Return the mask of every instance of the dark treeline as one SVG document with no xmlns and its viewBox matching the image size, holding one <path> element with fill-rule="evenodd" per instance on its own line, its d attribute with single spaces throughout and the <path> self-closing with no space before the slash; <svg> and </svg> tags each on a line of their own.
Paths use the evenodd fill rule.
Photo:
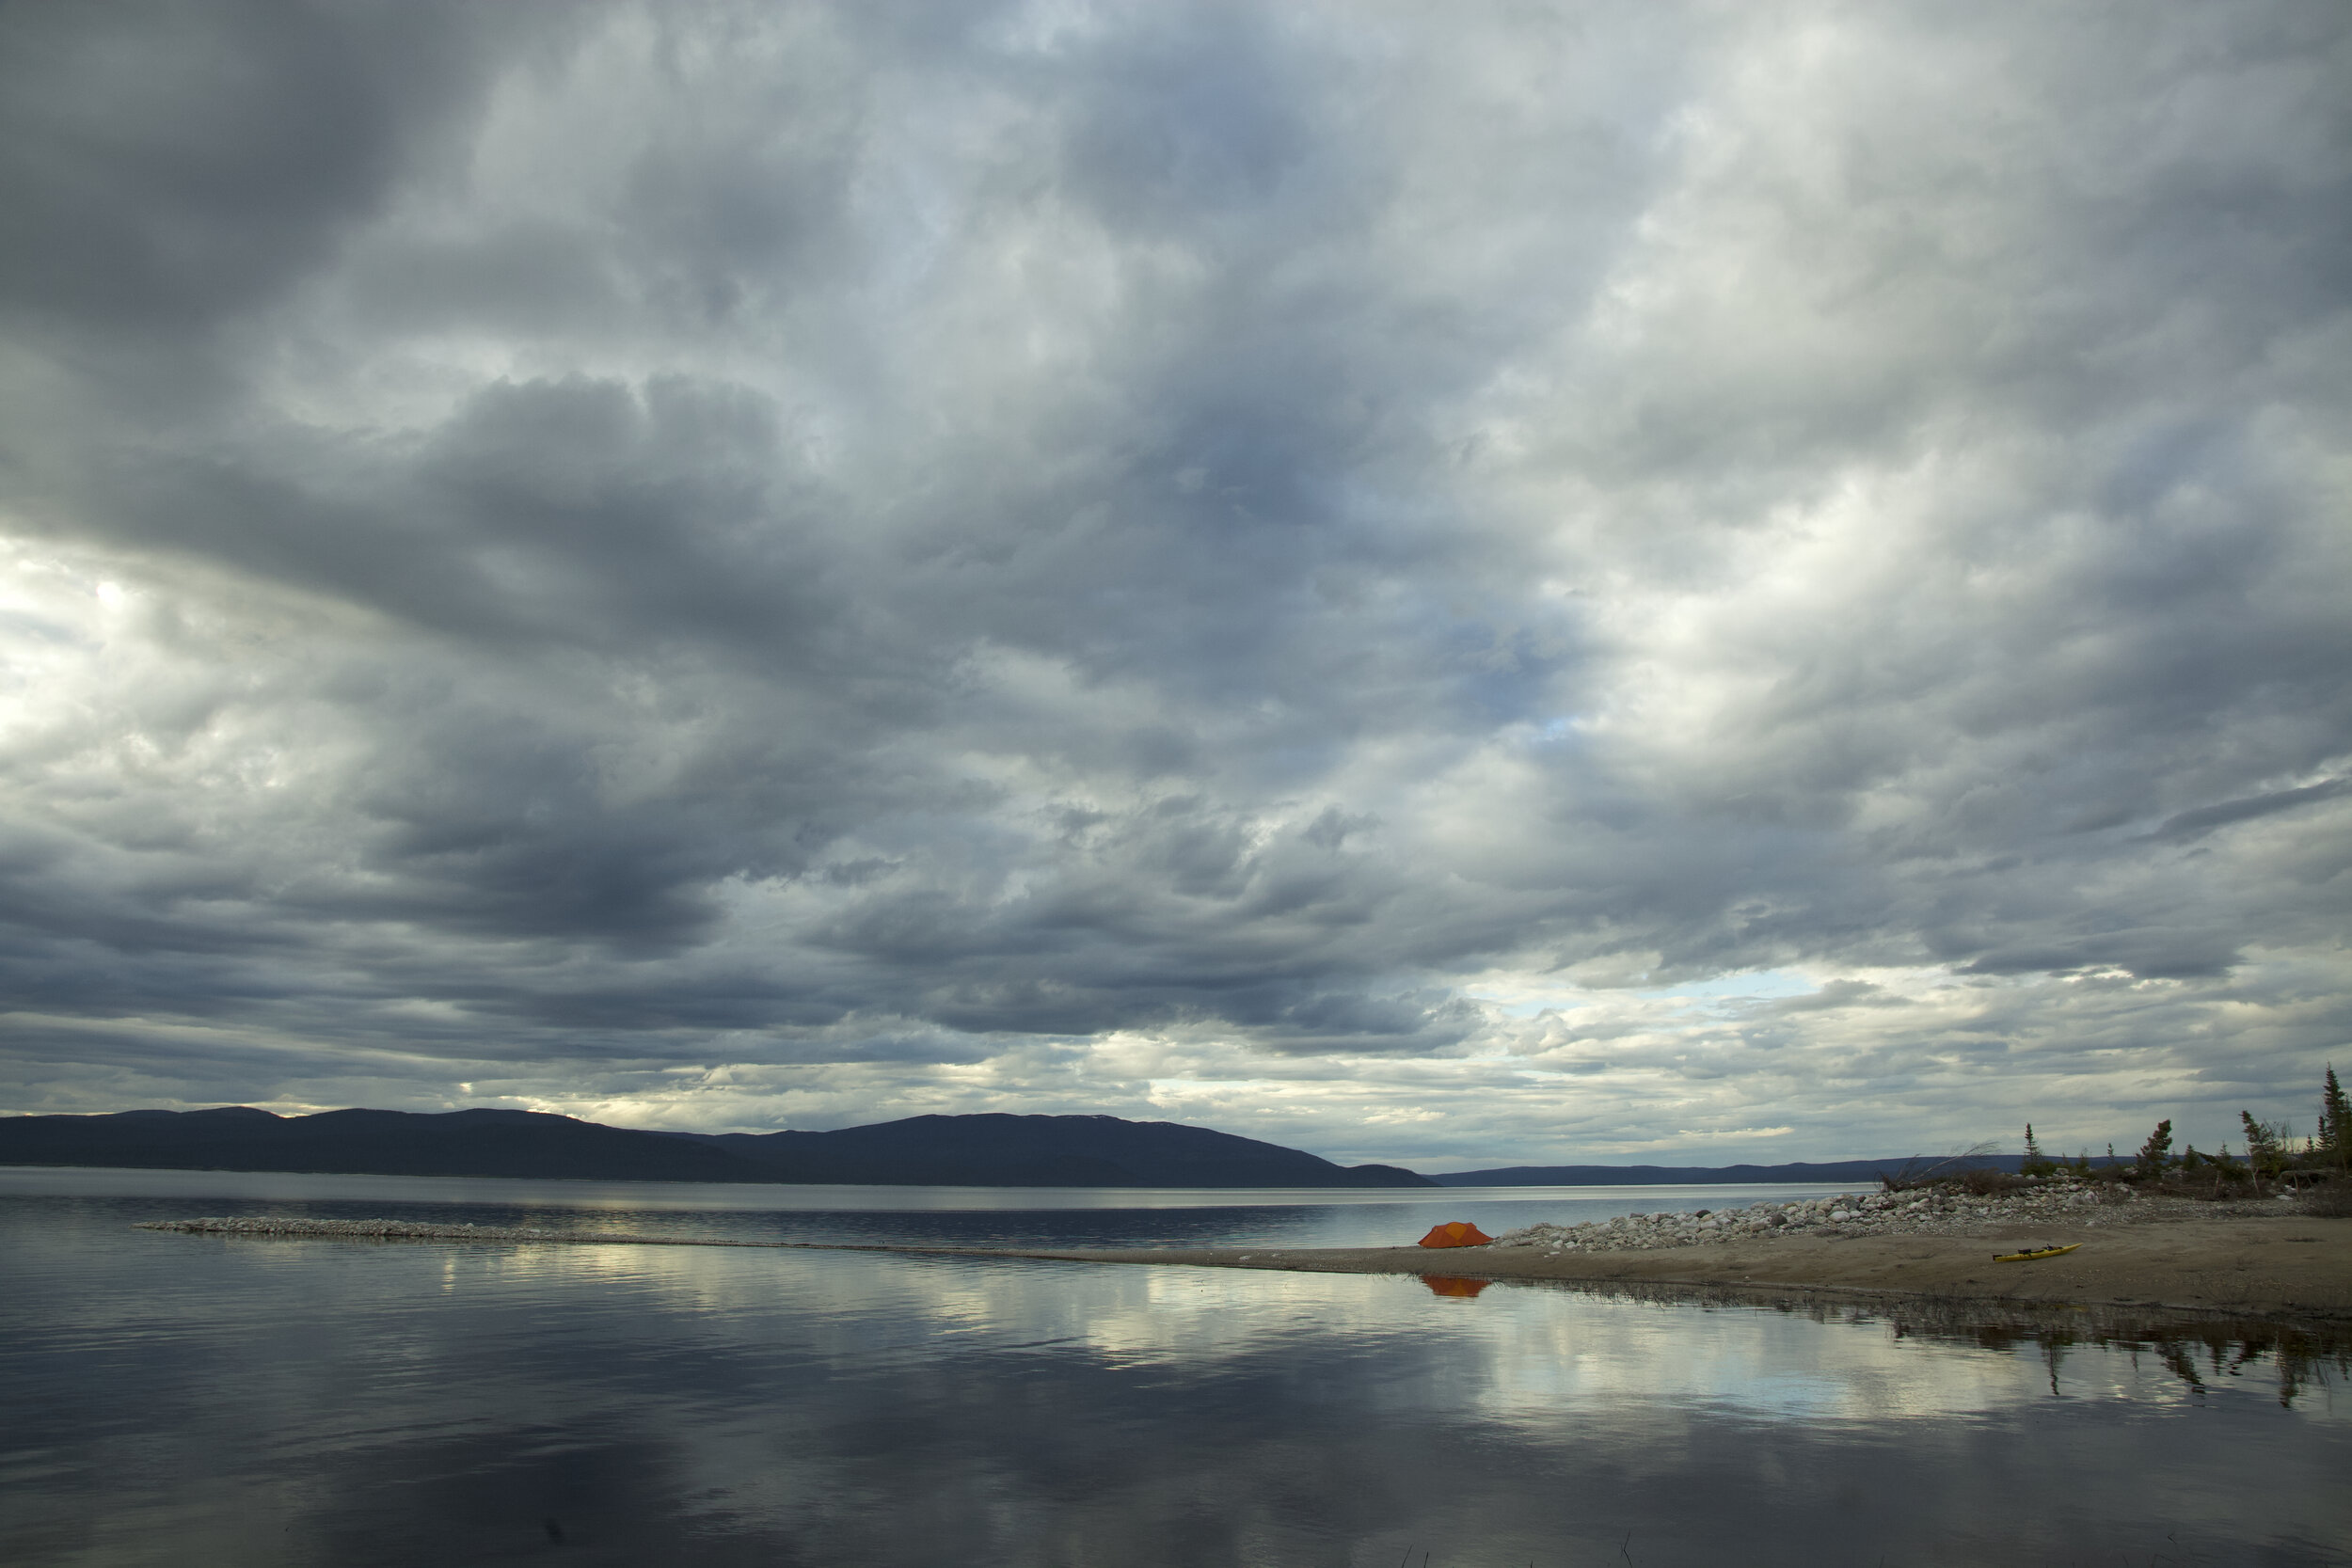
<svg viewBox="0 0 2352 1568">
<path fill-rule="evenodd" d="M 1581 1165 L 1517 1166 L 1438 1174 L 1433 1179 L 1438 1185 L 1463 1187 L 1588 1186 L 1600 1185 L 1709 1185 L 1873 1182 L 1891 1172 L 1947 1163 L 1915 1157 L 1909 1159 L 1883 1159 L 1719 1166 Z M 1963 1158 L 1974 1167 L 2016 1172 L 2021 1157 L 1973 1151 Z"/>
<path fill-rule="evenodd" d="M 2104 1157 L 2056 1158 L 2042 1148 L 2030 1122 L 2025 1129 L 2025 1151 L 2016 1164 L 2017 1176 L 2026 1180 L 2069 1176 L 2122 1182 L 2176 1196 L 2221 1198 L 2257 1195 L 2284 1188 L 2328 1187 L 2328 1198 L 2339 1206 L 2352 1203 L 2352 1107 L 2331 1064 L 2326 1071 L 2314 1132 L 2297 1140 L 2288 1123 L 2263 1120 L 2241 1109 L 2242 1151 L 2233 1155 L 2227 1140 L 2210 1153 L 2184 1142 L 2176 1149 L 2172 1119 L 2161 1119 L 2135 1152 L 2119 1156 L 2111 1144 Z"/>
</svg>

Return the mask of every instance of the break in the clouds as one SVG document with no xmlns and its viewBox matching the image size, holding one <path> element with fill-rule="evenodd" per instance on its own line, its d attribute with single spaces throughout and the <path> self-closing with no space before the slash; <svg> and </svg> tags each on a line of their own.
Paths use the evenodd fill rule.
<svg viewBox="0 0 2352 1568">
<path fill-rule="evenodd" d="M 31 4 L 0 9 L 0 640 L 8 682 L 0 723 L 0 1095 L 14 1111 L 213 1103 L 542 1106 L 644 1126 L 825 1126 L 932 1110 L 1096 1110 L 1200 1121 L 1354 1158 L 1445 1166 L 1641 1155 L 1806 1158 L 2010 1139 L 2026 1117 L 2062 1148 L 2136 1138 L 2161 1114 L 2210 1144 L 2247 1108 L 2302 1119 L 2323 1063 L 2352 1049 L 2352 22 L 2341 5 L 872 4 Z"/>
</svg>

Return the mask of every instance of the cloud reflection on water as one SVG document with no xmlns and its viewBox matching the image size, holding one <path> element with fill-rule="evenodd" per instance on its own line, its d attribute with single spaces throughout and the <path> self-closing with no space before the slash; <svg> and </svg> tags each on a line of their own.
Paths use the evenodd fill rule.
<svg viewBox="0 0 2352 1568">
<path fill-rule="evenodd" d="M 3 1199 L 0 1222 L 15 1286 L 1 1301 L 0 1547 L 24 1563 L 516 1561 L 556 1550 L 544 1523 L 557 1521 L 565 1560 L 722 1562 L 1392 1563 L 1410 1546 L 1454 1563 L 1612 1561 L 1629 1529 L 1634 1563 L 2055 1560 L 2090 1550 L 2260 1544 L 2266 1562 L 2318 1562 L 2352 1528 L 2352 1506 L 2333 1484 L 2352 1447 L 2332 1385 L 2280 1409 L 2268 1363 L 2190 1388 L 2153 1356 L 2081 1345 L 2063 1357 L 2058 1400 L 2037 1348 L 1927 1340 L 1794 1312 L 1650 1302 L 1515 1284 L 1443 1300 L 1415 1278 L 693 1248 L 277 1242 L 131 1231 L 148 1203 Z"/>
</svg>

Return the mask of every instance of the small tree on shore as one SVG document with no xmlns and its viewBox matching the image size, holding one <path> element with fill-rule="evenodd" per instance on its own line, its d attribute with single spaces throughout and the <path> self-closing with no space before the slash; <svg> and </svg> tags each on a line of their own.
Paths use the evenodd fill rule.
<svg viewBox="0 0 2352 1568">
<path fill-rule="evenodd" d="M 2324 1079 L 2322 1108 L 2316 1133 L 2316 1151 L 2324 1163 L 2352 1168 L 2352 1101 L 2347 1101 L 2331 1063 Z"/>
<path fill-rule="evenodd" d="M 2025 1130 L 2024 1149 L 2020 1166 L 2020 1175 L 2029 1178 L 2050 1177 L 2057 1172 L 2058 1164 L 2046 1157 L 2039 1145 L 2031 1124 L 2027 1123 Z"/>
<path fill-rule="evenodd" d="M 2253 1117 L 2249 1111 L 2241 1110 L 2241 1121 L 2248 1151 L 2248 1164 L 2257 1179 L 2276 1178 L 2283 1172 L 2288 1158 L 2286 1130 Z"/>
<path fill-rule="evenodd" d="M 2172 1121 L 2169 1118 L 2160 1121 L 2137 1152 L 2136 1163 L 2136 1173 L 2145 1179 L 2159 1179 L 2173 1163 L 2170 1153 L 2172 1135 Z"/>
</svg>

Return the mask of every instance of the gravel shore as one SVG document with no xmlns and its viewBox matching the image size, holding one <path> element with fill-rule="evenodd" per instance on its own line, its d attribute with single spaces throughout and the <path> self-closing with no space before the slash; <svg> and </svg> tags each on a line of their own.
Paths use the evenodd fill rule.
<svg viewBox="0 0 2352 1568">
<path fill-rule="evenodd" d="M 2225 1215 L 2276 1215 L 2287 1210 L 2278 1198 L 2222 1203 L 2141 1196 L 2117 1184 L 2065 1181 L 2010 1194 L 1982 1196 L 1937 1189 L 1907 1193 L 1846 1194 L 1825 1198 L 1763 1202 L 1730 1210 L 1641 1213 L 1569 1226 L 1540 1224 L 1506 1233 L 1490 1243 L 1495 1249 L 1534 1248 L 1548 1252 L 1633 1251 L 1726 1243 L 1739 1240 L 1808 1234 L 1824 1238 L 1906 1235 L 1964 1235 L 1987 1225 L 2059 1221 L 2087 1227 Z"/>
<path fill-rule="evenodd" d="M 690 1236 L 364 1220 L 215 1217 L 146 1222 L 145 1229 L 236 1236 L 437 1243 L 679 1245 L 882 1253 L 1331 1273 L 1406 1274 L 1454 1279 L 1525 1280 L 1620 1288 L 1933 1302 L 1965 1315 L 2056 1305 L 2263 1320 L 2341 1331 L 2352 1323 L 2352 1222 L 2309 1215 L 2275 1198 L 2229 1204 L 2125 1196 L 2106 1185 L 2064 1183 L 1995 1197 L 1872 1194 L 1771 1204 L 1711 1212 L 1641 1214 L 1575 1226 L 1534 1225 L 1481 1246 L 1459 1248 L 1001 1248 L 751 1241 Z M 2067 1255 L 2022 1263 L 1995 1259 L 2030 1247 L 2081 1243 Z"/>
</svg>

